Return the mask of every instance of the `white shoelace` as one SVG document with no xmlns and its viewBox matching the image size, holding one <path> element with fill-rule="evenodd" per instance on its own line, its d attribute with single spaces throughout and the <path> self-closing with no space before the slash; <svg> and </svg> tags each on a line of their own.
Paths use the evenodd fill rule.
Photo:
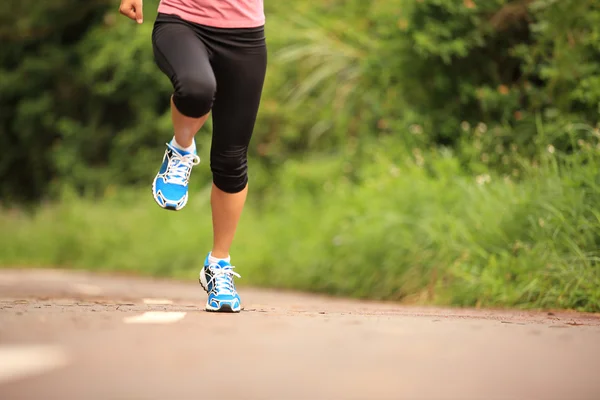
<svg viewBox="0 0 600 400">
<path fill-rule="evenodd" d="M 233 295 L 235 291 L 232 275 L 241 278 L 239 274 L 233 271 L 234 266 L 230 266 L 222 267 L 217 264 L 211 264 L 208 268 L 212 276 L 212 278 L 208 282 L 208 286 L 213 281 L 217 293 L 222 294 L 226 294 Z"/>
<path fill-rule="evenodd" d="M 169 159 L 167 169 L 164 175 L 165 182 L 181 185 L 187 185 L 190 177 L 192 167 L 200 163 L 199 155 L 193 154 L 182 155 L 169 144 L 166 144 L 173 150 Z"/>
</svg>

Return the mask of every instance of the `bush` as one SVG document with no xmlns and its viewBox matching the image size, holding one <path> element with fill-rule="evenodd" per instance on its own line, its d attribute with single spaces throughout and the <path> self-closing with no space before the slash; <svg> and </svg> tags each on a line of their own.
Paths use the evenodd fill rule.
<svg viewBox="0 0 600 400">
<path fill-rule="evenodd" d="M 331 155 L 360 147 L 363 140 L 386 135 L 399 136 L 407 148 L 445 146 L 456 150 L 464 170 L 477 173 L 483 166 L 506 173 L 520 172 L 520 158 L 534 158 L 537 147 L 551 145 L 560 150 L 573 151 L 579 148 L 564 132 L 584 133 L 575 127 L 584 124 L 597 130 L 600 95 L 598 50 L 599 16 L 591 0 L 505 0 L 483 1 L 426 0 L 362 1 L 358 0 L 318 3 L 267 3 L 267 29 L 270 57 L 267 83 L 250 155 L 266 171 L 308 151 Z M 0 146 L 7 150 L 0 164 L 0 178 L 4 183 L 0 195 L 3 201 L 28 199 L 55 198 L 61 186 L 70 185 L 80 193 L 100 194 L 111 184 L 148 184 L 171 131 L 168 108 L 171 85 L 154 64 L 149 38 L 157 4 L 156 0 L 145 3 L 146 22 L 141 27 L 117 14 L 117 0 L 104 0 L 78 8 L 77 19 L 70 11 L 76 5 L 70 0 L 53 0 L 45 3 L 9 2 L 0 8 L 2 21 L 17 15 L 16 30 L 5 29 L 0 87 Z M 484 126 L 495 135 L 493 140 L 473 137 L 472 128 Z M 205 152 L 210 145 L 210 121 L 198 138 Z M 36 12 L 14 14 L 14 7 L 26 6 Z M 537 136 L 540 121 L 545 125 L 546 137 Z"/>
</svg>

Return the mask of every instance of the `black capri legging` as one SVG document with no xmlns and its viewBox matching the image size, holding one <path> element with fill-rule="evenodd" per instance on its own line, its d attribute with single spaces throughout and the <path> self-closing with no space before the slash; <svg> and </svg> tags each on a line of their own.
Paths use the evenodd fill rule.
<svg viewBox="0 0 600 400">
<path fill-rule="evenodd" d="M 173 101 L 179 112 L 188 117 L 198 118 L 212 110 L 213 127 L 210 163 L 214 184 L 225 193 L 237 193 L 244 189 L 248 181 L 247 166 L 247 153 L 259 107 L 267 65 L 267 51 L 263 27 L 227 29 L 210 27 L 189 22 L 177 16 L 159 13 L 154 24 L 152 39 L 155 60 L 158 66 L 170 79 L 174 89 Z"/>
</svg>

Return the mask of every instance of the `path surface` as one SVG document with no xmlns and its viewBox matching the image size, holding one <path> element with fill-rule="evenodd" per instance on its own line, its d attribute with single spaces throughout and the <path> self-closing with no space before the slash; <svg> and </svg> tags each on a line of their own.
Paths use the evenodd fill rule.
<svg viewBox="0 0 600 400">
<path fill-rule="evenodd" d="M 395 305 L 330 299 L 323 297 L 240 289 L 245 310 L 238 314 L 213 314 L 202 311 L 206 296 L 197 284 L 145 279 L 102 276 L 73 272 L 0 270 L 0 399 L 80 400 L 231 400 L 235 399 L 296 400 L 328 399 L 489 400 L 593 400 L 600 399 L 600 316 L 565 313 L 532 313 L 399 307 Z"/>
</svg>

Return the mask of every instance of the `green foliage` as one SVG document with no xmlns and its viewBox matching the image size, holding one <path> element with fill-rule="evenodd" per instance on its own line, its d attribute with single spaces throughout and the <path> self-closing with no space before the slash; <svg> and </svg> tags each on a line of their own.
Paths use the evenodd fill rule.
<svg viewBox="0 0 600 400">
<path fill-rule="evenodd" d="M 3 155 L 0 159 L 0 179 L 4 183 L 0 189 L 0 199 L 36 199 L 42 197 L 49 182 L 56 176 L 53 151 L 56 139 L 60 137 L 59 120 L 65 116 L 77 114 L 76 104 L 86 98 L 86 91 L 74 79 L 73 71 L 82 64 L 73 58 L 79 38 L 98 22 L 99 13 L 107 9 L 107 1 L 88 1 L 83 5 L 74 0 L 56 0 L 44 2 L 29 0 L 6 0 L 0 6 L 0 36 L 2 43 L 0 54 L 0 145 Z"/>
<path fill-rule="evenodd" d="M 508 173 L 519 167 L 521 158 L 534 159 L 540 144 L 573 151 L 569 125 L 585 124 L 598 129 L 599 101 L 596 84 L 600 64 L 597 55 L 600 13 L 594 1 L 503 0 L 485 1 L 423 0 L 419 1 L 357 2 L 326 2 L 307 11 L 299 7 L 291 13 L 290 25 L 299 27 L 299 33 L 285 38 L 287 45 L 276 55 L 283 66 L 277 73 L 287 73 L 283 88 L 288 88 L 297 102 L 280 106 L 283 110 L 295 104 L 301 106 L 294 109 L 300 118 L 307 114 L 317 117 L 304 122 L 302 131 L 309 129 L 310 135 L 298 135 L 298 141 L 316 137 L 312 148 L 342 146 L 350 137 L 394 134 L 404 136 L 408 146 L 449 146 L 457 150 L 467 171 L 477 171 L 482 160 L 472 164 L 473 145 L 484 159 L 485 167 Z M 495 140 L 477 141 L 469 127 L 476 127 L 494 132 Z M 545 123 L 547 136 L 537 137 L 539 118 Z M 327 11 L 343 16 L 332 23 Z M 490 157 L 500 149 L 501 157 Z M 420 133 L 418 139 L 406 132 Z"/>
<path fill-rule="evenodd" d="M 512 148 L 512 152 L 535 161 L 536 151 L 540 145 L 550 145 L 565 150 L 574 150 L 571 140 L 574 132 L 570 125 L 583 123 L 597 129 L 600 102 L 598 96 L 600 87 L 594 84 L 597 80 L 599 64 L 598 53 L 599 22 L 600 14 L 594 1 L 515 0 L 479 1 L 424 0 L 416 2 L 407 26 L 407 33 L 413 41 L 411 62 L 406 69 L 412 78 L 406 80 L 405 92 L 423 117 L 422 123 L 437 136 L 439 142 L 452 144 L 462 143 L 461 149 L 468 154 L 472 150 L 468 144 L 473 143 L 481 155 L 500 152 L 502 156 L 485 162 L 487 166 L 509 173 L 516 165 L 514 158 L 503 156 Z M 464 124 L 491 130 L 496 139 L 484 143 L 472 137 L 467 127 L 467 136 L 457 133 L 457 127 Z M 546 127 L 546 136 L 538 136 L 539 117 L 543 120 Z"/>
<path fill-rule="evenodd" d="M 521 159 L 534 160 L 537 147 L 551 145 L 562 150 L 575 150 L 568 126 L 585 124 L 597 129 L 600 98 L 598 45 L 600 15 L 593 0 L 462 0 L 337 1 L 267 3 L 267 34 L 270 57 L 266 86 L 251 153 L 265 171 L 307 151 L 326 153 L 350 150 L 373 137 L 390 135 L 402 137 L 404 147 L 448 146 L 454 149 L 465 171 L 477 173 L 486 167 L 506 174 L 521 173 Z M 170 133 L 169 108 L 170 83 L 154 64 L 150 37 L 158 0 L 145 2 L 145 23 L 140 26 L 117 14 L 117 0 L 95 0 L 82 7 L 72 0 L 50 0 L 46 2 L 10 1 L 0 6 L 0 35 L 3 39 L 0 77 L 0 147 L 8 150 L 0 163 L 2 201 L 54 198 L 62 186 L 69 185 L 81 193 L 101 194 L 110 184 L 147 184 Z M 473 138 L 471 127 L 483 127 L 494 133 L 494 140 Z M 206 154 L 210 143 L 210 120 L 198 139 Z M 541 119 L 548 135 L 539 138 L 536 127 Z M 587 140 L 583 131 L 570 129 L 583 134 L 574 140 Z"/>
</svg>

